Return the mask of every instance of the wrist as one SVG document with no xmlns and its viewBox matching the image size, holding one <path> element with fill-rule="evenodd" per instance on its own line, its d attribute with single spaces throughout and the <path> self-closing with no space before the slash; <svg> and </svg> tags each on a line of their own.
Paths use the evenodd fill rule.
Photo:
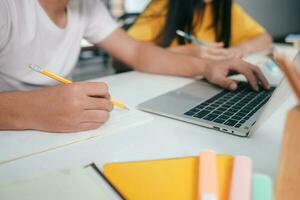
<svg viewBox="0 0 300 200">
<path fill-rule="evenodd" d="M 36 122 L 34 121 L 34 117 L 36 114 L 34 110 L 33 110 L 35 103 L 34 104 L 35 98 L 33 95 L 33 92 L 16 92 L 15 95 L 16 101 L 14 102 L 14 106 L 12 111 L 11 120 L 13 129 L 20 130 L 32 129 L 36 129 Z"/>
<path fill-rule="evenodd" d="M 23 130 L 25 127 L 23 121 L 24 117 L 23 116 L 23 109 L 27 107 L 24 104 L 22 96 L 22 92 L 2 92 L 1 95 L 0 110 L 1 108 L 0 119 L 0 129 L 3 130 Z"/>
<path fill-rule="evenodd" d="M 233 47 L 231 48 L 233 52 L 235 52 L 239 53 L 244 56 L 245 56 L 251 53 L 251 47 L 247 45 L 242 45 L 244 46 Z"/>
<path fill-rule="evenodd" d="M 168 50 L 172 52 L 184 54 L 190 56 L 198 57 L 199 55 L 199 48 L 201 48 L 193 44 L 189 44 L 187 45 L 180 45 L 182 46 L 168 48 Z"/>
<path fill-rule="evenodd" d="M 210 67 L 209 66 L 211 62 L 211 60 L 205 59 L 201 59 L 202 65 L 200 66 L 199 64 L 199 74 L 197 75 L 201 75 L 205 76 L 206 69 Z"/>
</svg>

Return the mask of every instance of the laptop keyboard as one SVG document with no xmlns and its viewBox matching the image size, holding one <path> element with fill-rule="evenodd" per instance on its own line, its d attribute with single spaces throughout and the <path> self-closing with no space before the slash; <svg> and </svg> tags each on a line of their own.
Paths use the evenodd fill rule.
<svg viewBox="0 0 300 200">
<path fill-rule="evenodd" d="M 183 114 L 185 115 L 196 118 L 214 122 L 220 124 L 224 124 L 233 127 L 239 128 L 252 116 L 268 101 L 272 94 L 275 88 L 273 86 L 269 91 L 261 89 L 257 92 L 253 91 L 249 84 L 245 82 L 240 82 L 237 89 L 233 92 L 226 90 L 223 91 L 204 102 L 194 107 L 185 113 Z"/>
</svg>

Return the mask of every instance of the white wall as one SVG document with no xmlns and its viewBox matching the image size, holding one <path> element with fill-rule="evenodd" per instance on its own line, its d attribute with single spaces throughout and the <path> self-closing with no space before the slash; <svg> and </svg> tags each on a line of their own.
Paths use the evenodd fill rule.
<svg viewBox="0 0 300 200">
<path fill-rule="evenodd" d="M 247 10 L 249 14 L 262 24 L 271 34 L 276 37 L 285 35 L 291 33 L 296 32 L 300 32 L 300 0 L 237 0 L 237 2 L 241 4 L 243 8 Z M 125 2 L 124 6 L 127 12 L 137 12 L 142 11 L 144 7 L 150 0 L 124 0 Z"/>
<path fill-rule="evenodd" d="M 150 1 L 151 0 L 125 0 L 124 7 L 126 12 L 131 13 L 138 13 L 142 11 L 147 6 Z"/>
<path fill-rule="evenodd" d="M 252 16 L 263 25 L 264 25 L 271 34 L 276 37 L 285 35 L 289 33 L 296 32 L 300 33 L 300 0 L 237 0 L 237 2 L 241 4 L 248 12 Z"/>
</svg>

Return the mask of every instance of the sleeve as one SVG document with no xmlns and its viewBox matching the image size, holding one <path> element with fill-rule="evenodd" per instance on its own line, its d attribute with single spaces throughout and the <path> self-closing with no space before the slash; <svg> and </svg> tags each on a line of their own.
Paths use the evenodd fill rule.
<svg viewBox="0 0 300 200">
<path fill-rule="evenodd" d="M 128 31 L 128 34 L 133 38 L 139 41 L 144 42 L 151 43 L 155 43 L 156 38 L 163 28 L 165 21 L 167 10 L 167 0 L 153 0 L 144 11 L 138 18 Z"/>
<path fill-rule="evenodd" d="M 0 50 L 4 48 L 4 47 L 7 42 L 9 36 L 9 32 L 10 28 L 9 27 L 10 23 L 8 2 L 5 0 L 1 0 L 0 3 Z"/>
<path fill-rule="evenodd" d="M 84 38 L 91 43 L 96 44 L 100 42 L 110 35 L 112 32 L 118 28 L 117 22 L 114 20 L 110 14 L 102 1 L 103 0 L 85 0 L 86 4 L 87 4 L 86 9 L 87 9 L 86 13 L 88 13 L 87 16 L 87 24 L 85 29 Z"/>
<path fill-rule="evenodd" d="M 232 34 L 231 45 L 234 46 L 238 45 L 254 38 L 267 32 L 266 31 L 258 22 L 257 22 L 250 16 L 245 12 L 245 10 L 235 3 L 234 5 L 233 3 L 232 14 Z"/>
</svg>

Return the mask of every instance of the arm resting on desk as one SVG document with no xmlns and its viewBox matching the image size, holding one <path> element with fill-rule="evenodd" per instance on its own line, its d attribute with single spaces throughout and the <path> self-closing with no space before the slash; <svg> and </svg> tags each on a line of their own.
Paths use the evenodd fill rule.
<svg viewBox="0 0 300 200">
<path fill-rule="evenodd" d="M 221 43 L 213 43 L 208 45 L 210 46 L 203 46 L 195 44 L 182 45 L 182 46 L 168 48 L 170 51 L 184 54 L 201 58 L 217 60 L 220 60 L 225 59 L 229 57 L 239 57 L 237 58 L 243 57 L 256 52 L 262 51 L 266 49 L 271 46 L 272 42 L 272 39 L 269 34 L 266 33 L 256 37 L 253 39 L 233 47 L 228 48 L 224 48 L 223 44 Z"/>
<path fill-rule="evenodd" d="M 237 58 L 233 58 L 219 61 L 215 60 L 201 59 L 191 56 L 171 52 L 155 46 L 138 42 L 129 37 L 123 30 L 118 29 L 96 46 L 104 49 L 114 57 L 136 70 L 144 72 L 169 75 L 192 77 L 199 75 L 203 75 L 208 81 L 228 89 L 233 90 L 236 88 L 236 83 L 232 80 L 226 77 L 232 71 L 245 75 L 254 89 L 258 88 L 257 83 L 257 79 L 261 81 L 264 87 L 268 89 L 268 83 L 261 71 L 257 67 L 247 63 Z"/>
<path fill-rule="evenodd" d="M 198 75 L 203 74 L 205 66 L 207 65 L 205 60 L 200 60 L 196 58 L 189 56 L 179 54 L 175 54 L 164 50 L 164 49 L 151 45 L 138 42 L 128 36 L 127 33 L 120 29 L 114 32 L 106 39 L 97 45 L 99 47 L 104 49 L 108 52 L 114 57 L 126 64 L 130 66 L 135 70 L 152 73 L 170 75 L 174 75 L 190 77 Z"/>
<path fill-rule="evenodd" d="M 242 56 L 246 56 L 246 55 L 261 51 L 265 50 L 266 49 L 272 45 L 272 39 L 270 35 L 266 33 L 265 33 L 253 39 L 236 46 L 229 49 L 229 51 L 236 52 L 240 52 Z"/>
</svg>

